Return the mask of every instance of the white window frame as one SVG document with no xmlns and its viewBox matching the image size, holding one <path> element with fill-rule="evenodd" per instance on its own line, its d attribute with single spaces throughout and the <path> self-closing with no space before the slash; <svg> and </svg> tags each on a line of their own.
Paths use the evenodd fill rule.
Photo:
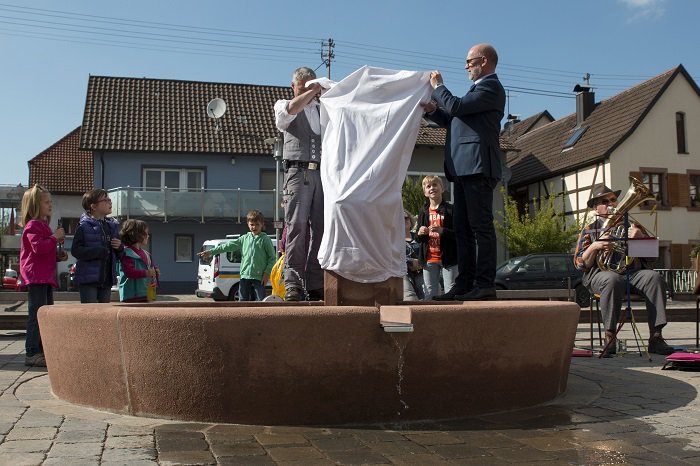
<svg viewBox="0 0 700 466">
<path fill-rule="evenodd" d="M 205 171 L 203 169 L 191 168 L 165 167 L 147 167 L 143 169 L 143 176 L 144 188 L 147 190 L 161 190 L 165 188 L 173 188 L 170 186 L 166 186 L 165 179 L 166 172 L 177 172 L 179 176 L 179 185 L 177 189 L 181 192 L 194 191 L 198 191 L 204 188 Z M 148 172 L 160 172 L 160 187 L 147 186 L 146 181 Z M 198 173 L 200 177 L 201 186 L 189 188 L 188 183 L 188 177 L 190 173 Z"/>
</svg>

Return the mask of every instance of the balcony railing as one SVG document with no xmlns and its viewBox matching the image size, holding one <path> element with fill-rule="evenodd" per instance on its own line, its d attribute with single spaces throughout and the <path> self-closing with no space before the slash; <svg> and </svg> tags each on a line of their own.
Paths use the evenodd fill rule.
<svg viewBox="0 0 700 466">
<path fill-rule="evenodd" d="M 692 293 L 695 281 L 694 270 L 690 269 L 654 269 L 663 276 L 667 284 L 670 296 L 679 293 Z"/>
<path fill-rule="evenodd" d="M 112 215 L 127 219 L 132 217 L 158 219 L 164 222 L 180 219 L 196 219 L 203 223 L 209 220 L 231 219 L 240 223 L 245 222 L 246 213 L 253 209 L 260 210 L 266 218 L 273 218 L 275 202 L 275 190 L 211 189 L 205 189 L 194 191 L 185 191 L 178 189 L 165 188 L 158 190 L 149 190 L 127 186 L 108 190 L 109 195 L 113 202 Z"/>
</svg>

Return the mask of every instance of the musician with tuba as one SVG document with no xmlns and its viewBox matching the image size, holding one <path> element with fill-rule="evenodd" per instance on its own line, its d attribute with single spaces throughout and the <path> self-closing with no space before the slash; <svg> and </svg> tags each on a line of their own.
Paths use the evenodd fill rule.
<svg viewBox="0 0 700 466">
<path fill-rule="evenodd" d="M 631 222 L 625 238 L 623 213 L 649 198 L 650 193 L 646 187 L 636 179 L 632 179 L 632 185 L 617 209 L 620 190 L 614 191 L 601 183 L 594 186 L 587 204 L 596 214 L 595 220 L 580 232 L 574 259 L 576 267 L 584 271 L 583 283 L 593 293 L 600 294 L 600 307 L 606 331 L 606 344 L 615 338 L 616 326 L 618 322 L 623 301 L 626 300 L 626 281 L 629 276 L 631 292 L 646 297 L 650 335 L 648 346 L 648 352 L 667 356 L 675 350 L 663 340 L 662 329 L 666 324 L 666 284 L 661 275 L 647 267 L 645 260 L 638 258 L 626 259 L 624 251 L 620 253 L 620 244 L 624 249 L 624 239 L 646 237 L 648 235 L 642 226 Z M 616 342 L 612 341 L 607 347 L 605 357 L 613 355 L 616 350 Z"/>
</svg>

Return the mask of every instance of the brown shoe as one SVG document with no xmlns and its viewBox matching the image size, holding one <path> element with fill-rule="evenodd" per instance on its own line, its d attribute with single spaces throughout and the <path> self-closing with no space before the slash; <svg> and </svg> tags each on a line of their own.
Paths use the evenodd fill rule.
<svg viewBox="0 0 700 466">
<path fill-rule="evenodd" d="M 605 343 L 608 348 L 603 351 L 602 356 L 604 358 L 609 358 L 615 356 L 616 354 L 617 343 L 615 335 L 613 332 L 605 331 Z"/>
<path fill-rule="evenodd" d="M 46 363 L 45 358 L 43 353 L 37 353 L 32 356 L 25 356 L 25 366 L 34 367 L 46 367 Z"/>
</svg>

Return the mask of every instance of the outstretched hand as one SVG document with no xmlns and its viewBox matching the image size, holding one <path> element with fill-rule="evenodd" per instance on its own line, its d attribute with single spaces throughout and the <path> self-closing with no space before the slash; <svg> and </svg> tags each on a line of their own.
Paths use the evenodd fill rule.
<svg viewBox="0 0 700 466">
<path fill-rule="evenodd" d="M 437 70 L 431 72 L 430 77 L 430 83 L 433 88 L 435 88 L 439 86 L 440 85 L 444 84 L 443 79 L 441 73 Z"/>
</svg>

